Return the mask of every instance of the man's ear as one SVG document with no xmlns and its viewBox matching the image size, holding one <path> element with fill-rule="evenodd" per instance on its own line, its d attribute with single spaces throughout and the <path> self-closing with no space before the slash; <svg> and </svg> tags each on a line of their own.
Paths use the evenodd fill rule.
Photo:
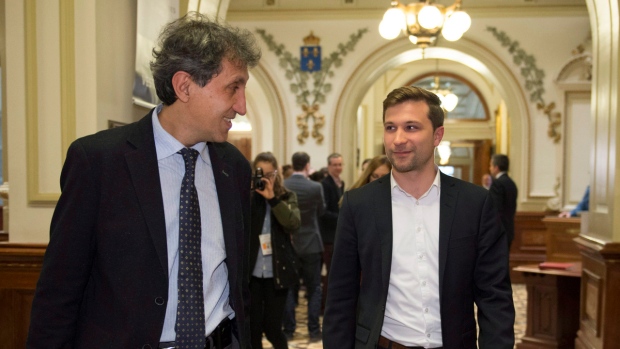
<svg viewBox="0 0 620 349">
<path fill-rule="evenodd" d="M 189 100 L 189 94 L 192 81 L 190 74 L 186 72 L 182 71 L 178 71 L 173 75 L 172 80 L 172 86 L 174 90 L 178 100 L 185 103 Z"/>
<path fill-rule="evenodd" d="M 439 126 L 434 132 L 434 146 L 437 147 L 442 140 L 443 139 L 444 131 L 444 126 Z"/>
</svg>

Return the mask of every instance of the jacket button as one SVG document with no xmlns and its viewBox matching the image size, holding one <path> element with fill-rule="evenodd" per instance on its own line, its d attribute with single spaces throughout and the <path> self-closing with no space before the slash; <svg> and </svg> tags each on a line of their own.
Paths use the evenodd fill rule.
<svg viewBox="0 0 620 349">
<path fill-rule="evenodd" d="M 164 299 L 162 297 L 159 297 L 155 298 L 155 303 L 158 305 L 163 305 L 164 303 Z"/>
<path fill-rule="evenodd" d="M 146 344 L 142 346 L 142 349 L 152 349 L 152 348 L 150 344 Z"/>
</svg>

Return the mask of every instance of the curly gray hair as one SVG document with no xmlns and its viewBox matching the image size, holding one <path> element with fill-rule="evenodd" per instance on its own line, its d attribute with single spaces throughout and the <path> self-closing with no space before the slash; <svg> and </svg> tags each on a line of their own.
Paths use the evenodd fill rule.
<svg viewBox="0 0 620 349">
<path fill-rule="evenodd" d="M 166 105 L 170 105 L 175 102 L 177 98 L 172 83 L 172 78 L 176 72 L 181 71 L 187 72 L 195 83 L 202 87 L 206 85 L 212 78 L 220 73 L 222 69 L 222 62 L 224 58 L 235 64 L 250 68 L 256 66 L 261 56 L 261 52 L 252 33 L 244 29 L 235 28 L 209 20 L 205 15 L 195 12 L 191 12 L 181 18 L 166 25 L 159 36 L 159 48 L 153 49 L 154 60 L 150 64 L 158 97 Z"/>
</svg>

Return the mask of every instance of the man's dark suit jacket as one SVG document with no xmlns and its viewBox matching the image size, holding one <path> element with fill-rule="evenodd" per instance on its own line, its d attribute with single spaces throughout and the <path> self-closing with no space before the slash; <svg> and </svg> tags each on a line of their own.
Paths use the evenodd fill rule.
<svg viewBox="0 0 620 349">
<path fill-rule="evenodd" d="M 320 219 L 320 226 L 322 238 L 324 244 L 333 244 L 336 230 L 339 211 L 339 202 L 342 194 L 331 175 L 327 175 L 325 179 L 321 181 L 326 206 L 324 214 Z M 344 189 L 344 182 L 342 182 L 343 187 Z"/>
<path fill-rule="evenodd" d="M 152 123 L 152 111 L 145 118 L 130 125 L 105 131 L 76 140 L 69 148 L 60 181 L 62 192 L 52 219 L 49 243 L 32 305 L 31 322 L 27 348 L 157 348 L 162 331 L 168 297 L 168 267 L 165 216 Z M 229 143 L 208 143 L 213 168 L 223 226 L 230 293 L 229 301 L 236 314 L 233 326 L 243 347 L 249 346 L 249 323 L 246 316 L 249 294 L 248 288 L 249 196 L 251 172 L 248 161 Z"/>
<path fill-rule="evenodd" d="M 286 188 L 296 193 L 300 212 L 301 221 L 301 225 L 298 233 L 293 235 L 293 243 L 295 250 L 298 255 L 306 255 L 316 253 L 321 253 L 323 250 L 323 244 L 320 233 L 318 220 L 324 213 L 325 208 L 324 203 L 322 188 L 320 184 L 305 177 L 299 174 L 294 174 L 283 182 Z"/>
<path fill-rule="evenodd" d="M 499 212 L 502 224 L 506 231 L 508 239 L 507 243 L 509 247 L 514 237 L 514 220 L 516 211 L 518 190 L 513 180 L 509 177 L 507 173 L 502 174 L 499 178 L 493 179 L 492 184 L 489 190 L 492 197 Z"/>
<path fill-rule="evenodd" d="M 513 349 L 514 341 L 513 323 L 515 314 L 509 277 L 506 237 L 500 227 L 500 222 L 487 191 L 481 187 L 441 174 L 439 238 L 439 293 L 443 349 L 476 348 L 476 325 L 474 315 L 474 301 L 478 307 L 478 321 L 480 329 L 479 346 L 483 349 Z M 388 292 L 393 244 L 391 192 L 390 178 L 389 174 L 358 189 L 346 192 L 340 212 L 323 326 L 323 343 L 325 349 L 359 348 L 375 348 L 381 333 Z"/>
</svg>

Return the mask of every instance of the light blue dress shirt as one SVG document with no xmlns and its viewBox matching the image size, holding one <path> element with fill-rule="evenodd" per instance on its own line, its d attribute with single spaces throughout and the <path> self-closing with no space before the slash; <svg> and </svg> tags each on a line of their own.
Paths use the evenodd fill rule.
<svg viewBox="0 0 620 349">
<path fill-rule="evenodd" d="M 264 255 L 260 245 L 258 249 L 258 254 L 254 268 L 252 274 L 252 276 L 259 278 L 272 278 L 273 276 L 272 254 L 268 255 Z M 267 204 L 265 217 L 264 222 L 261 233 L 261 235 L 266 234 L 271 235 L 271 208 L 269 204 Z"/>
<path fill-rule="evenodd" d="M 209 335 L 224 318 L 234 318 L 234 312 L 229 303 L 229 294 L 228 271 L 225 263 L 226 255 L 222 224 L 218 199 L 211 161 L 206 143 L 202 142 L 191 147 L 201 153 L 196 163 L 195 184 L 198 194 L 201 217 L 201 248 L 203 271 L 203 287 L 205 306 L 205 335 Z M 185 165 L 182 155 L 177 153 L 185 146 L 163 129 L 158 118 L 163 105 L 159 105 L 153 113 L 152 119 L 164 208 L 166 228 L 169 285 L 167 306 L 162 333 L 160 338 L 161 342 L 175 341 L 175 329 L 178 295 L 177 287 L 178 269 L 179 207 L 181 182 L 185 172 Z"/>
</svg>

